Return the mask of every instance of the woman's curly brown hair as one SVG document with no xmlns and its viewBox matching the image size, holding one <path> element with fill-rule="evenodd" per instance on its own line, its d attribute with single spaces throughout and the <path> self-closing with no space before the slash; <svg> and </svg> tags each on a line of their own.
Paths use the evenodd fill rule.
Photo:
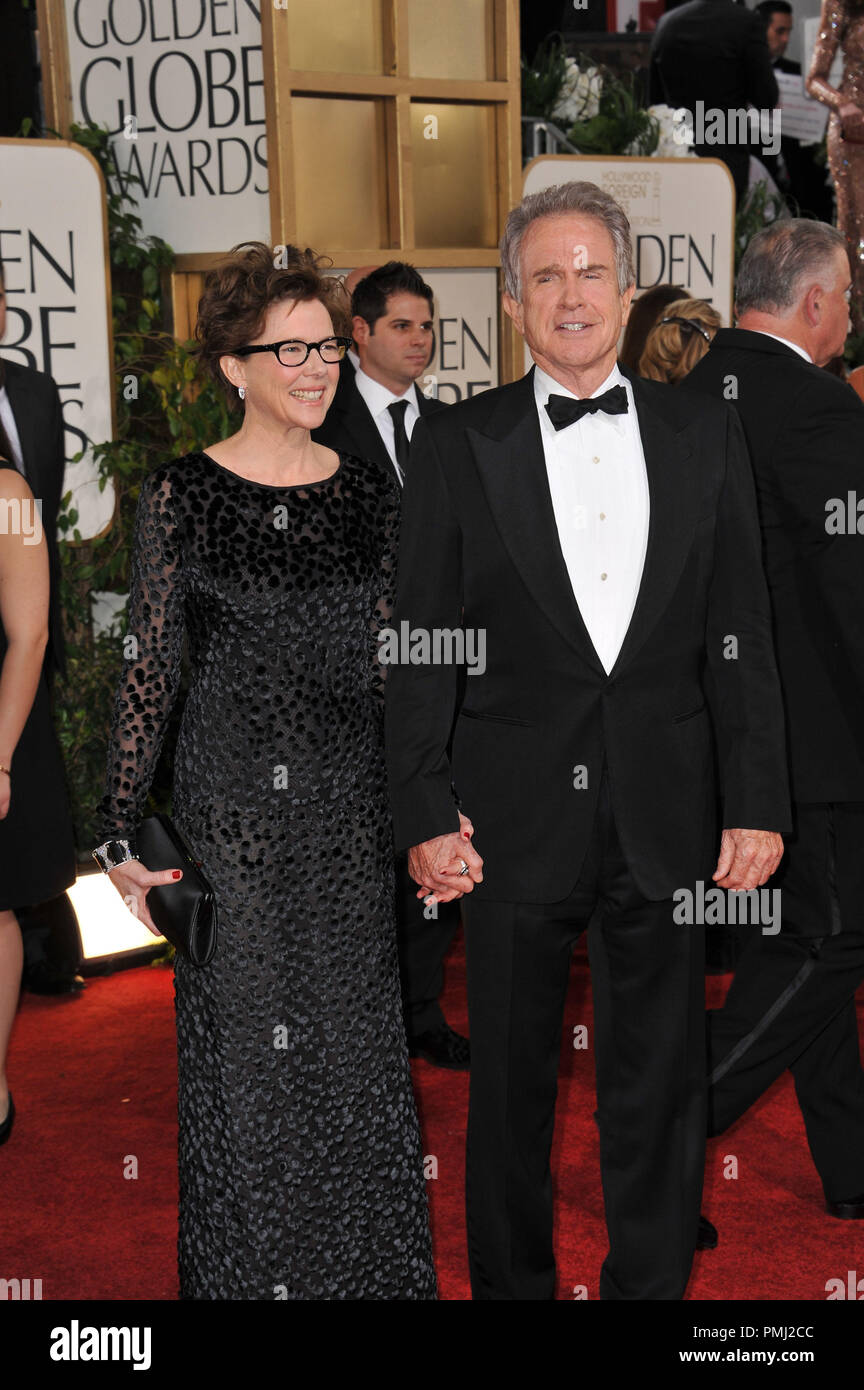
<svg viewBox="0 0 864 1390">
<path fill-rule="evenodd" d="M 232 403 L 236 405 L 236 392 L 224 376 L 219 365 L 219 358 L 249 344 L 261 333 L 268 309 L 272 304 L 286 300 L 304 301 L 319 300 L 330 314 L 335 334 L 347 334 L 350 321 L 350 301 L 340 280 L 322 272 L 333 263 L 309 249 L 302 250 L 290 245 L 272 248 L 261 242 L 247 242 L 235 246 L 225 259 L 207 275 L 198 308 L 195 336 L 198 358 Z"/>
</svg>

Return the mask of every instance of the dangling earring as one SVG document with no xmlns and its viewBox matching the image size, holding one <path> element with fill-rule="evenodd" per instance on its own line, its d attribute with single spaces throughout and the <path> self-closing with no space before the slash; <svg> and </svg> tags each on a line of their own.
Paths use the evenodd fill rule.
<svg viewBox="0 0 864 1390">
<path fill-rule="evenodd" d="M 243 387 L 238 388 L 238 393 L 240 400 L 244 400 L 246 395 L 246 389 L 247 388 Z"/>
</svg>

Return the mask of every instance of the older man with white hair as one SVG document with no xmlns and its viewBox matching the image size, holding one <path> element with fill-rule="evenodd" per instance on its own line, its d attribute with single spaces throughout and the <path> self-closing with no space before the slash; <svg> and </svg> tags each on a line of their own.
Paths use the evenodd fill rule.
<svg viewBox="0 0 864 1390">
<path fill-rule="evenodd" d="M 782 929 L 777 935 L 750 934 L 723 1010 L 709 1014 L 709 1132 L 720 1134 L 739 1118 L 783 1071 L 790 1068 L 829 1213 L 838 1218 L 864 1219 L 864 1087 L 854 993 L 864 978 L 864 723 L 864 406 L 849 386 L 821 368 L 842 351 L 849 326 L 850 267 L 844 238 L 836 228 L 810 220 L 789 218 L 762 231 L 746 248 L 736 288 L 737 328 L 718 331 L 708 353 L 683 384 L 736 404 L 749 445 L 756 480 L 779 671 L 784 695 L 794 826 L 775 885 L 780 888 Z"/>
<path fill-rule="evenodd" d="M 537 364 L 521 379 L 417 422 L 405 486 L 395 623 L 420 632 L 463 626 L 485 634 L 486 668 L 461 679 L 453 666 L 410 663 L 388 667 L 388 756 L 397 847 L 406 847 L 418 892 L 444 902 L 461 895 L 466 934 L 472 1053 L 466 1189 L 473 1298 L 542 1301 L 555 1297 L 552 1190 L 549 1168 L 565 995 L 573 946 L 595 913 L 605 965 L 595 999 L 601 1164 L 610 1249 L 599 1282 L 603 1299 L 680 1299 L 685 1291 L 697 1235 L 705 1134 L 703 924 L 676 922 L 672 895 L 709 877 L 724 890 L 764 885 L 779 862 L 789 815 L 781 710 L 752 479 L 740 424 L 732 409 L 620 371 L 615 350 L 634 290 L 630 229 L 622 208 L 595 184 L 574 182 L 533 194 L 510 214 L 501 244 L 506 307 Z M 726 752 L 719 767 L 724 826 L 718 847 L 712 719 Z"/>
</svg>

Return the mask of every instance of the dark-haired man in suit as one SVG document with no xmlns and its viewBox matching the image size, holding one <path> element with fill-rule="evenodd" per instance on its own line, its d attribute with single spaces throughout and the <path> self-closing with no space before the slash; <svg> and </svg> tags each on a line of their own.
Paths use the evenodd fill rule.
<svg viewBox="0 0 864 1390">
<path fill-rule="evenodd" d="M 45 658 L 45 673 L 49 681 L 66 670 L 60 599 L 60 564 L 56 532 L 57 516 L 63 491 L 65 456 L 63 413 L 56 385 L 50 376 L 4 356 L 0 360 L 0 416 L 11 451 L 11 460 L 28 481 L 35 497 L 40 501 L 41 517 L 49 554 L 50 591 L 49 636 Z M 74 912 L 65 894 L 37 907 L 19 910 L 25 948 L 24 987 L 34 993 L 67 994 L 84 987 L 77 972 L 81 959 L 81 944 Z M 0 262 L 0 342 L 6 331 L 6 298 L 5 273 Z"/>
<path fill-rule="evenodd" d="M 312 436 L 327 446 L 376 462 L 395 474 L 401 486 L 409 469 L 409 445 L 416 422 L 445 408 L 442 403 L 418 389 L 417 383 L 428 367 L 433 348 L 433 294 L 414 266 L 394 261 L 373 269 L 355 284 L 352 293 L 352 327 L 357 365 L 343 358 L 338 389 L 325 420 Z M 410 1052 L 438 1066 L 460 1070 L 468 1068 L 470 1057 L 468 1041 L 448 1026 L 438 1002 L 443 985 L 443 961 L 459 924 L 459 913 L 455 903 L 426 908 L 416 897 L 416 886 L 408 875 L 404 855 L 397 860 L 397 928 L 406 1025 Z"/>
<path fill-rule="evenodd" d="M 850 266 L 843 236 L 836 228 L 808 219 L 784 219 L 763 230 L 747 245 L 736 287 L 737 328 L 718 330 L 707 354 L 679 388 L 735 401 L 748 442 L 760 505 L 766 575 L 772 603 L 776 651 L 785 704 L 794 825 L 775 884 L 780 891 L 782 931 L 775 935 L 752 934 L 746 942 L 724 1008 L 709 1014 L 709 1133 L 721 1134 L 742 1115 L 786 1068 L 791 1069 L 813 1159 L 821 1178 L 828 1211 L 837 1218 L 864 1219 L 864 1082 L 854 996 L 864 977 L 864 725 L 864 522 L 855 506 L 864 493 L 864 406 L 851 388 L 821 367 L 842 352 L 849 325 Z"/>
<path fill-rule="evenodd" d="M 466 936 L 472 1055 L 466 1178 L 469 1256 L 474 1299 L 547 1300 L 554 1297 L 552 1180 L 549 1169 L 564 1007 L 572 947 L 595 914 L 606 966 L 595 997 L 598 1116 L 609 1252 L 601 1273 L 600 1297 L 617 1300 L 682 1298 L 697 1239 L 704 1159 L 704 912 L 676 921 L 673 894 L 711 879 L 722 892 L 764 885 L 778 864 L 789 819 L 780 691 L 773 654 L 753 484 L 740 424 L 732 409 L 619 370 L 615 350 L 634 290 L 631 232 L 623 209 L 597 185 L 576 181 L 530 195 L 509 216 L 502 243 L 506 307 L 537 364 L 523 379 L 452 406 L 417 425 L 404 499 L 394 629 L 423 635 L 460 629 L 485 656 L 462 680 L 453 662 L 388 666 L 386 734 L 395 834 L 419 889 L 444 902 L 461 896 Z M 722 836 L 717 844 L 712 719 L 721 737 Z M 737 638 L 738 660 L 725 660 L 730 634 Z"/>
</svg>

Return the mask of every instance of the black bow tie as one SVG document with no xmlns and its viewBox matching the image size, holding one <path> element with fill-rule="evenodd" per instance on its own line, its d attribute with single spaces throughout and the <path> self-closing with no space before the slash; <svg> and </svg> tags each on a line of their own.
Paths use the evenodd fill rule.
<svg viewBox="0 0 864 1390">
<path fill-rule="evenodd" d="M 575 399 L 555 394 L 550 395 L 545 408 L 556 431 L 567 427 L 580 419 L 583 415 L 602 411 L 611 415 L 628 413 L 628 400 L 625 388 L 617 384 L 596 398 Z"/>
</svg>

